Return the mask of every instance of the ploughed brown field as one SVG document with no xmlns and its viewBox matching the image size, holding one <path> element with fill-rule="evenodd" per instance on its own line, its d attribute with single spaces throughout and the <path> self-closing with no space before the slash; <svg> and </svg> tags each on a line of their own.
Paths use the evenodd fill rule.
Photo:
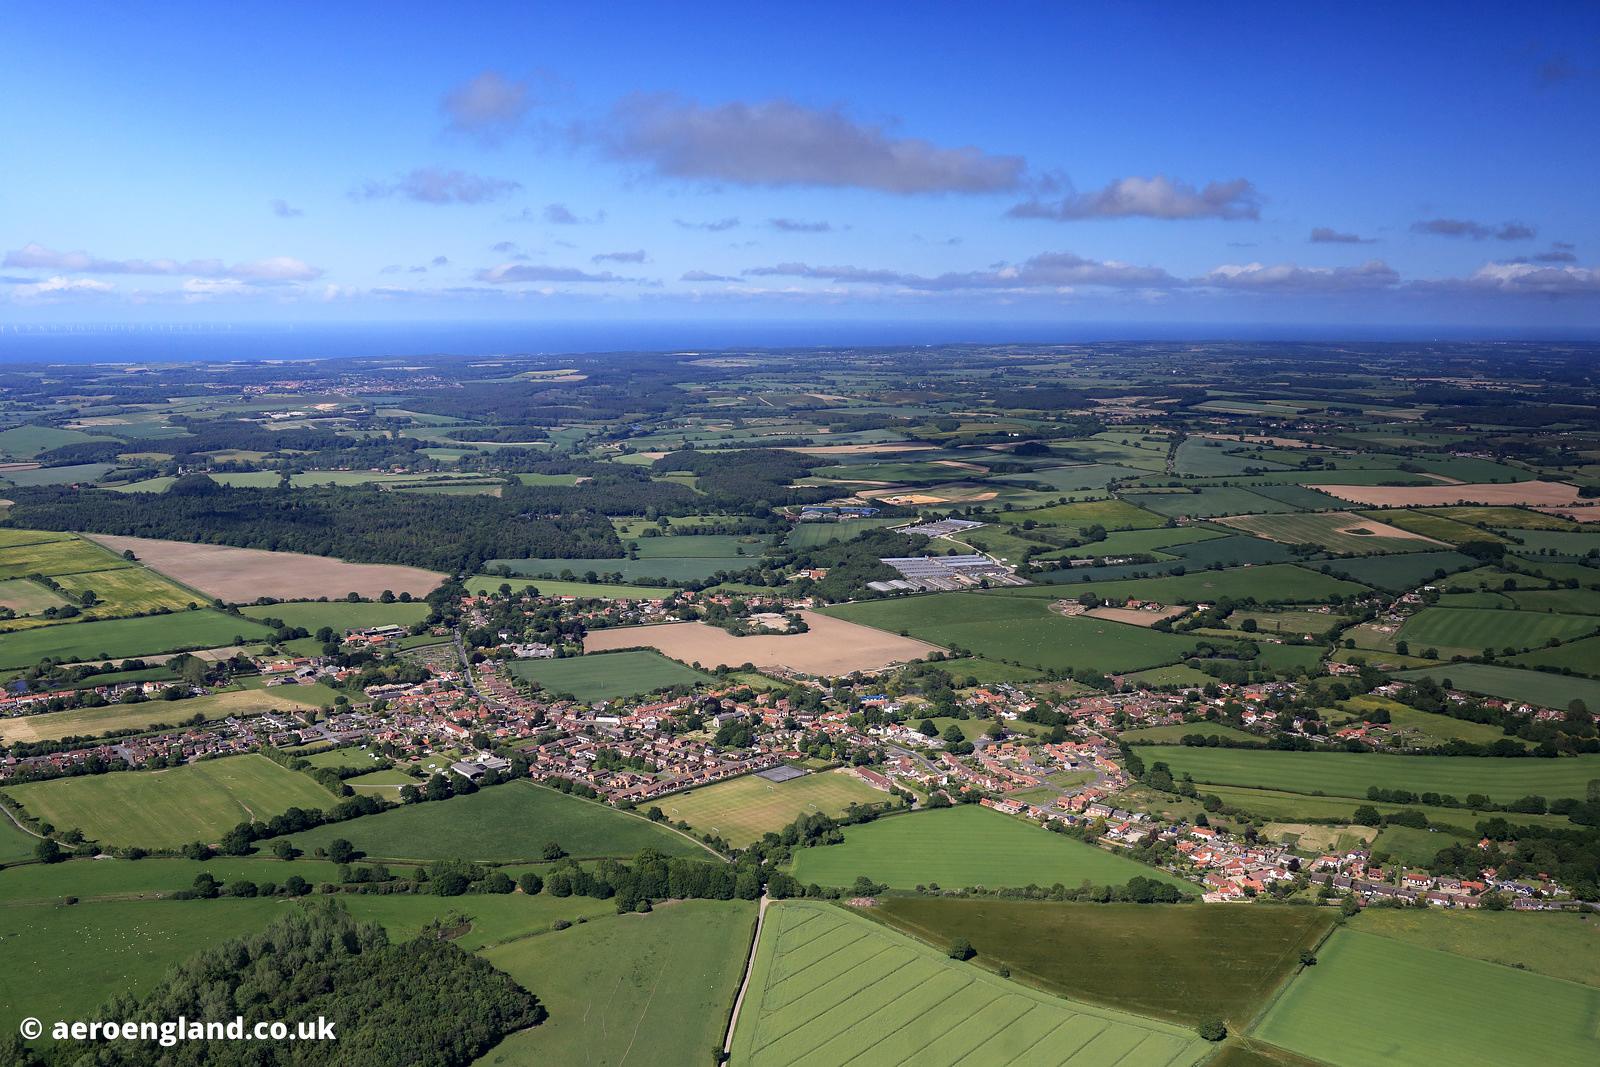
<svg viewBox="0 0 1600 1067">
<path fill-rule="evenodd" d="M 784 668 L 806 674 L 840 675 L 859 670 L 868 671 L 922 658 L 940 646 L 807 611 L 800 613 L 810 627 L 809 632 L 787 635 L 755 635 L 738 638 L 719 628 L 698 621 L 591 631 L 585 638 L 585 652 L 650 646 L 671 658 L 712 668 L 719 665 L 740 666 L 747 662 L 768 669 Z"/>
<path fill-rule="evenodd" d="M 1575 504 L 1579 500 L 1577 488 L 1564 483 L 1532 480 L 1506 483 L 1468 483 L 1422 486 L 1369 486 L 1316 484 L 1307 487 L 1339 498 L 1375 507 L 1438 506 L 1462 504 L 1552 506 Z"/>
<path fill-rule="evenodd" d="M 416 567 L 350 563 L 329 557 L 114 535 L 84 534 L 88 538 L 116 552 L 133 551 L 141 563 L 192 588 L 228 602 L 245 603 L 263 596 L 281 599 L 341 598 L 352 591 L 363 597 L 377 597 L 385 590 L 422 596 L 439 584 L 443 575 Z"/>
</svg>

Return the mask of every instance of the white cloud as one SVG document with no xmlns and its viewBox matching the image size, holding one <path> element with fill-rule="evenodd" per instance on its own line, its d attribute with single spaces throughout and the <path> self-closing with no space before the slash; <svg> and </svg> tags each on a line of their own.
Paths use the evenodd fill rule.
<svg viewBox="0 0 1600 1067">
<path fill-rule="evenodd" d="M 1134 176 L 1115 180 L 1100 190 L 1084 193 L 1071 193 L 1055 202 L 1033 199 L 1013 206 L 1008 213 L 1010 217 L 1068 220 L 1141 217 L 1165 220 L 1218 219 L 1231 220 L 1258 219 L 1261 199 L 1252 182 L 1242 178 L 1224 182 L 1211 182 L 1200 189 L 1186 183 L 1158 175 L 1148 178 Z"/>
</svg>

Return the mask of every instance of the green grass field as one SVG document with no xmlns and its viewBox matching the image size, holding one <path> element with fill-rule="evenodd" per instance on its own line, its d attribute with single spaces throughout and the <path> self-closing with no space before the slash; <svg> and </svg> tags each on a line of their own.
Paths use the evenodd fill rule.
<svg viewBox="0 0 1600 1067">
<path fill-rule="evenodd" d="M 144 995 L 172 968 L 197 951 L 236 936 L 254 932 L 294 905 L 284 899 L 257 899 L 204 902 L 164 901 L 85 903 L 69 907 L 52 904 L 0 908 L 0 940 L 7 966 L 0 968 L 0 1018 L 13 1030 L 22 1017 L 71 1020 L 96 1018 L 95 1010 L 114 994 Z"/>
<path fill-rule="evenodd" d="M 1352 921 L 1351 928 L 1366 933 L 1600 988 L 1600 917 L 1590 913 L 1544 914 L 1427 908 L 1423 909 L 1367 909 Z"/>
<path fill-rule="evenodd" d="M 821 1067 L 858 1063 L 916 1063 L 924 1067 L 953 1067 L 958 1064 L 1060 1065 L 1067 1067 L 1171 1067 L 1196 1063 L 1208 1049 L 1190 1031 L 1141 1017 L 1061 999 L 997 977 L 979 967 L 945 958 L 945 954 L 841 907 L 812 901 L 786 900 L 768 909 L 751 981 L 735 1034 L 732 1062 L 758 1067 L 804 1063 Z"/>
<path fill-rule="evenodd" d="M 328 626 L 339 632 L 385 625 L 409 626 L 426 618 L 430 609 L 426 603 L 356 603 L 332 601 L 328 602 L 288 602 L 270 605 L 251 606 L 240 609 L 243 615 L 254 619 L 279 618 L 290 626 L 303 628 L 314 634 L 321 627 Z"/>
<path fill-rule="evenodd" d="M 1508 661 L 1519 666 L 1569 668 L 1587 674 L 1600 673 L 1600 635 L 1576 640 L 1553 648 L 1540 649 L 1513 657 Z"/>
<path fill-rule="evenodd" d="M 0 815 L 0 864 L 13 863 L 31 859 L 39 840 L 15 826 L 5 815 Z"/>
<path fill-rule="evenodd" d="M 767 832 L 780 830 L 800 815 L 820 812 L 832 816 L 841 815 L 851 803 L 868 804 L 887 800 L 887 795 L 848 773 L 829 771 L 777 784 L 753 774 L 680 793 L 654 801 L 672 821 L 686 821 L 698 831 L 717 834 L 737 848 L 744 848 Z"/>
<path fill-rule="evenodd" d="M 174 725 L 200 714 L 207 721 L 268 711 L 302 708 L 316 705 L 290 698 L 302 687 L 286 686 L 264 691 L 226 691 L 174 701 L 150 700 L 134 704 L 112 704 L 97 708 L 80 708 L 67 711 L 17 717 L 0 718 L 0 742 L 56 740 L 70 736 L 90 736 L 130 729 L 145 730 L 156 724 Z"/>
<path fill-rule="evenodd" d="M 19 785 L 4 790 L 32 815 L 61 829 L 78 828 L 89 838 L 106 845 L 171 848 L 195 841 L 215 842 L 225 832 L 246 819 L 266 819 L 294 806 L 312 810 L 330 808 L 337 798 L 307 776 L 284 769 L 263 756 L 251 754 L 204 761 L 169 770 L 118 772 Z"/>
<path fill-rule="evenodd" d="M 66 601 L 51 590 L 35 582 L 20 578 L 0 580 L 0 607 L 9 608 L 19 616 L 35 615 L 47 608 L 61 606 Z"/>
<path fill-rule="evenodd" d="M 1290 544 L 1317 544 L 1335 553 L 1354 554 L 1407 552 L 1440 547 L 1424 540 L 1357 532 L 1363 529 L 1371 529 L 1372 521 L 1348 512 L 1316 512 L 1292 514 L 1261 514 L 1239 515 L 1218 520 L 1228 525 L 1268 539 Z"/>
<path fill-rule="evenodd" d="M 1373 786 L 1452 794 L 1463 799 L 1470 793 L 1481 793 L 1502 804 L 1534 792 L 1549 798 L 1584 798 L 1588 781 L 1600 777 L 1600 755 L 1590 754 L 1554 759 L 1515 759 L 1233 749 L 1206 749 L 1167 746 L 1134 748 L 1146 762 L 1165 761 L 1176 775 L 1188 773 L 1201 782 L 1360 798 Z"/>
<path fill-rule="evenodd" d="M 570 693 L 581 701 L 589 702 L 640 695 L 681 685 L 693 685 L 711 681 L 712 677 L 649 650 L 597 654 L 559 659 L 512 661 L 509 668 L 513 675 L 535 683 L 549 694 Z"/>
<path fill-rule="evenodd" d="M 32 574 L 59 576 L 126 566 L 125 561 L 101 546 L 71 535 L 57 535 L 36 531 L 13 531 L 26 536 L 7 546 L 0 546 L 0 579 L 22 577 Z"/>
<path fill-rule="evenodd" d="M 712 1049 L 720 1046 L 731 1006 L 743 974 L 755 919 L 755 907 L 747 902 L 693 901 L 665 905 L 649 913 L 607 918 L 485 950 L 485 958 L 539 996 L 551 1015 L 540 1026 L 512 1035 L 477 1061 L 479 1067 L 531 1067 L 555 1064 L 655 1065 L 710 1062 Z"/>
<path fill-rule="evenodd" d="M 204 595 L 182 587 L 170 580 L 143 567 L 118 565 L 101 570 L 58 576 L 56 581 L 69 594 L 78 597 L 91 590 L 102 603 L 91 610 L 96 616 L 103 617 L 149 613 L 163 608 L 174 611 L 186 610 L 191 604 L 202 605 L 208 602 Z"/>
<path fill-rule="evenodd" d="M 1409 670 L 1398 672 L 1396 677 L 1404 679 L 1430 677 L 1442 683 L 1448 680 L 1453 688 L 1511 700 L 1526 701 L 1539 706 L 1565 710 L 1573 700 L 1583 699 L 1590 709 L 1600 708 L 1600 681 L 1589 679 L 1495 665 L 1472 663 L 1452 663 L 1447 665 Z"/>
<path fill-rule="evenodd" d="M 1325 564 L 1336 574 L 1364 584 L 1391 591 L 1404 590 L 1432 580 L 1441 571 L 1447 574 L 1472 567 L 1473 558 L 1451 550 L 1439 550 L 1333 560 Z"/>
<path fill-rule="evenodd" d="M 602 599 L 660 599 L 673 595 L 677 590 L 667 587 L 571 582 L 549 579 L 506 578 L 490 575 L 480 575 L 467 580 L 468 589 L 476 595 L 497 592 L 502 584 L 509 584 L 515 592 L 533 588 L 541 595 Z"/>
<path fill-rule="evenodd" d="M 963 936 L 977 949 L 977 963 L 989 968 L 1008 967 L 1013 977 L 1052 993 L 1191 1025 L 1216 1016 L 1241 1029 L 1294 970 L 1301 950 L 1313 948 L 1336 921 L 1332 909 L 1099 904 L 891 897 L 867 913 L 940 948 Z"/>
<path fill-rule="evenodd" d="M 1336 933 L 1319 953 L 1319 962 L 1294 981 L 1253 1032 L 1264 1040 L 1339 1067 L 1364 1067 L 1379 1063 L 1401 1067 L 1430 1067 L 1443 1063 L 1593 1063 L 1600 1058 L 1600 1037 L 1594 1021 L 1600 1016 L 1600 990 L 1348 929 Z"/>
<path fill-rule="evenodd" d="M 1277 563 L 1218 571 L 1202 570 L 1179 575 L 1080 583 L 1069 579 L 1053 585 L 1018 587 L 992 591 L 982 595 L 1009 598 L 1077 597 L 1085 592 L 1120 600 L 1130 597 L 1167 603 L 1190 603 L 1211 602 L 1225 596 L 1238 600 L 1251 598 L 1260 603 L 1321 603 L 1336 595 L 1343 596 L 1365 592 L 1363 586 L 1291 564 Z"/>
<path fill-rule="evenodd" d="M 0 641 L 0 668 L 31 666 L 47 655 L 60 662 L 141 656 L 197 648 L 233 645 L 236 637 L 260 641 L 272 632 L 253 620 L 237 618 L 209 609 L 136 618 L 86 622 L 40 628 L 7 635 Z"/>
<path fill-rule="evenodd" d="M 1135 686 L 1145 685 L 1157 688 L 1174 687 L 1190 687 L 1203 686 L 1214 679 L 1204 672 L 1184 664 L 1153 668 L 1124 675 L 1125 683 Z"/>
<path fill-rule="evenodd" d="M 1474 832 L 1477 824 L 1495 813 L 1477 811 L 1467 808 L 1450 808 L 1421 805 L 1399 805 L 1341 796 L 1315 796 L 1310 794 L 1224 785 L 1206 784 L 1199 790 L 1203 794 L 1214 794 L 1226 804 L 1261 818 L 1290 822 L 1309 820 L 1330 820 L 1349 823 L 1359 805 L 1370 804 L 1384 815 L 1410 810 L 1421 812 L 1432 824 L 1466 833 Z M 1517 821 L 1541 825 L 1571 827 L 1570 821 L 1561 816 L 1517 815 Z"/>
<path fill-rule="evenodd" d="M 1265 743 L 1265 738 L 1225 724 L 1206 722 L 1193 722 L 1125 730 L 1120 733 L 1120 738 L 1130 744 L 1178 744 L 1183 737 L 1195 734 L 1203 736 L 1214 736 L 1245 744 L 1259 745 Z"/>
<path fill-rule="evenodd" d="M 1430 866 L 1439 851 L 1452 845 L 1467 843 L 1466 835 L 1452 834 L 1397 825 L 1384 828 L 1371 846 L 1375 856 L 1386 855 L 1404 866 L 1425 868 Z"/>
<path fill-rule="evenodd" d="M 1058 882 L 1074 888 L 1085 880 L 1098 885 L 1121 885 L 1140 875 L 1196 892 L 1197 886 L 1159 870 L 974 804 L 889 817 L 846 829 L 843 844 L 800 849 L 795 854 L 793 875 L 802 883 L 847 887 L 862 875 L 902 890 L 935 883 L 945 888 L 1049 886 Z"/>
<path fill-rule="evenodd" d="M 682 835 L 593 801 L 583 800 L 527 782 L 511 782 L 462 797 L 407 806 L 352 821 L 319 827 L 290 839 L 309 855 L 336 838 L 348 839 L 359 850 L 374 858 L 424 861 L 449 858 L 502 862 L 540 859 L 546 843 L 555 841 L 568 853 L 579 858 L 630 857 L 646 847 L 668 854 L 710 858 L 710 853 Z"/>
<path fill-rule="evenodd" d="M 1099 501 L 1086 501 L 1031 510 L 1001 513 L 1000 520 L 1009 524 L 1024 525 L 1030 521 L 1065 532 L 1083 529 L 1093 525 L 1103 526 L 1107 531 L 1159 528 L 1165 521 L 1162 517 L 1122 500 L 1111 499 Z"/>
<path fill-rule="evenodd" d="M 1396 638 L 1407 640 L 1413 648 L 1433 647 L 1464 650 L 1475 653 L 1485 648 L 1505 648 L 1528 649 L 1543 646 L 1550 639 L 1567 640 L 1591 634 L 1600 628 L 1600 621 L 1591 616 L 1478 608 L 1428 607 L 1410 617 L 1400 629 Z"/>
<path fill-rule="evenodd" d="M 1293 505 L 1253 493 L 1243 487 L 1229 486 L 1211 486 L 1184 492 L 1145 493 L 1135 492 L 1124 494 L 1126 500 L 1162 517 L 1205 517 L 1257 513 L 1283 513 L 1296 511 Z"/>
<path fill-rule="evenodd" d="M 290 861 L 281 861 L 264 854 L 245 857 L 215 856 L 205 861 L 149 857 L 139 860 L 101 858 L 52 864 L 33 864 L 12 868 L 0 875 L 0 904 L 58 903 L 69 894 L 86 901 L 154 899 L 191 887 L 197 874 L 207 871 L 220 881 L 247 880 L 260 884 L 282 884 L 289 876 L 298 875 L 311 884 L 338 880 L 337 864 L 305 857 Z"/>
<path fill-rule="evenodd" d="M 990 659 L 1013 660 L 1038 668 L 1090 668 L 1102 671 L 1128 671 L 1173 663 L 1186 657 L 1196 646 L 1192 639 L 1116 622 L 1086 617 L 1064 617 L 1051 611 L 1045 599 L 967 593 L 946 593 L 927 596 L 859 602 L 824 609 L 826 614 L 896 633 L 900 632 L 947 647 L 956 645 Z"/>
</svg>

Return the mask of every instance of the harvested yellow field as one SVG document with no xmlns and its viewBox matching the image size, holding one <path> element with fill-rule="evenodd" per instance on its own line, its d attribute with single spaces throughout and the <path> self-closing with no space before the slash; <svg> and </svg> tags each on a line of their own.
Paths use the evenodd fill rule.
<svg viewBox="0 0 1600 1067">
<path fill-rule="evenodd" d="M 435 588 L 444 576 L 417 567 L 350 563 L 333 558 L 294 553 L 101 534 L 87 534 L 88 538 L 118 553 L 131 549 L 143 564 L 208 595 L 233 603 L 251 602 L 263 596 L 279 599 L 314 599 L 325 596 L 339 598 L 353 591 L 364 597 L 376 597 L 386 590 L 423 595 Z"/>
<path fill-rule="evenodd" d="M 872 671 L 922 658 L 940 646 L 808 611 L 799 613 L 811 629 L 801 634 L 773 634 L 736 637 L 719 628 L 699 621 L 635 627 L 610 628 L 591 632 L 585 637 L 585 652 L 644 647 L 654 648 L 670 658 L 711 668 L 721 665 L 736 667 L 749 662 L 759 668 L 786 670 L 803 674 L 835 676 L 858 671 Z"/>
<path fill-rule="evenodd" d="M 1430 486 L 1371 486 L 1315 484 L 1307 487 L 1338 498 L 1374 507 L 1438 506 L 1465 504 L 1545 506 L 1574 505 L 1579 499 L 1577 488 L 1564 483 L 1533 480 L 1507 483 L 1465 483 Z"/>
</svg>

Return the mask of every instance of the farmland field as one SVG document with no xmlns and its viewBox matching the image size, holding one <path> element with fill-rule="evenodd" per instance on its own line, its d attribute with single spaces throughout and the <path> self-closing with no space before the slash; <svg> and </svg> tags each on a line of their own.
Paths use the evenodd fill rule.
<svg viewBox="0 0 1600 1067">
<path fill-rule="evenodd" d="M 1085 667 L 1108 671 L 1134 670 L 1173 663 L 1186 657 L 1196 646 L 1192 639 L 1088 617 L 1064 617 L 1051 611 L 1044 599 L 971 593 L 945 593 L 933 595 L 862 602 L 828 608 L 825 614 L 891 632 L 905 630 L 915 637 L 948 647 L 956 645 L 990 659 L 1013 660 L 1039 668 Z"/>
<path fill-rule="evenodd" d="M 1489 647 L 1511 646 L 1521 648 L 1543 646 L 1549 639 L 1566 640 L 1594 633 L 1600 626 L 1600 621 L 1591 616 L 1476 608 L 1428 607 L 1409 618 L 1397 634 L 1417 648 L 1426 646 L 1463 649 L 1476 651 Z"/>
<path fill-rule="evenodd" d="M 709 856 L 709 852 L 680 834 L 595 802 L 576 798 L 527 782 L 512 782 L 481 790 L 471 795 L 401 807 L 353 821 L 319 827 L 293 837 L 294 844 L 309 853 L 339 837 L 349 840 L 361 851 L 377 859 L 418 860 L 453 858 L 498 862 L 539 859 L 546 844 L 555 841 L 568 853 L 579 858 L 631 857 L 644 848 L 653 848 L 669 855 Z"/>
<path fill-rule="evenodd" d="M 37 838 L 19 828 L 7 817 L 0 815 L 0 865 L 33 859 L 38 842 Z"/>
<path fill-rule="evenodd" d="M 1452 663 L 1447 665 L 1402 671 L 1396 676 L 1405 679 L 1428 677 L 1441 682 L 1448 680 L 1454 688 L 1511 700 L 1526 701 L 1539 706 L 1565 710 L 1574 699 L 1582 699 L 1592 709 L 1600 708 L 1600 680 L 1487 664 L 1469 663 Z"/>
<path fill-rule="evenodd" d="M 0 717 L 0 741 L 7 743 L 53 740 L 76 735 L 95 735 L 130 729 L 145 729 L 158 722 L 173 725 L 200 715 L 209 721 L 240 715 L 315 706 L 291 697 L 301 687 L 286 686 L 265 690 L 241 690 L 220 692 L 174 701 L 156 700 L 15 717 Z"/>
<path fill-rule="evenodd" d="M 748 993 L 734 1037 L 733 1061 L 758 1067 L 803 1063 L 824 1067 L 859 1062 L 899 1063 L 909 1060 L 928 1067 L 946 1067 L 973 1062 L 1080 1067 L 1174 1067 L 1195 1063 L 1208 1049 L 1191 1031 L 1129 1014 L 1058 999 L 992 975 L 982 969 L 945 958 L 944 954 L 835 905 L 790 899 L 773 904 L 768 910 Z"/>
<path fill-rule="evenodd" d="M 234 644 L 236 637 L 259 640 L 272 632 L 261 624 L 208 609 L 142 617 L 77 623 L 67 627 L 45 627 L 4 636 L 0 641 L 0 668 L 29 666 L 48 655 L 62 662 L 130 657 L 175 651 L 187 648 L 203 648 Z"/>
<path fill-rule="evenodd" d="M 177 611 L 206 602 L 200 593 L 180 587 L 165 577 L 143 567 L 123 565 L 119 563 L 101 570 L 59 575 L 56 580 L 66 593 L 79 597 L 90 590 L 104 604 L 91 609 L 97 616 L 143 614 L 163 609 Z"/>
<path fill-rule="evenodd" d="M 1345 596 L 1365 592 L 1363 586 L 1291 564 L 1278 563 L 1218 571 L 1209 570 L 1141 579 L 1128 579 L 1080 583 L 1069 579 L 1057 585 L 1015 587 L 993 590 L 981 595 L 990 597 L 1019 598 L 1061 597 L 1091 592 L 1104 598 L 1122 599 L 1132 597 L 1167 603 L 1201 603 L 1229 597 L 1239 600 L 1249 598 L 1261 603 L 1323 603 L 1333 596 Z"/>
<path fill-rule="evenodd" d="M 653 801 L 673 822 L 686 821 L 699 832 L 717 834 L 735 848 L 744 848 L 767 832 L 780 830 L 800 815 L 818 812 L 832 816 L 840 816 L 851 803 L 868 804 L 887 800 L 887 794 L 872 787 L 846 771 L 828 771 L 776 784 L 754 774 L 702 787 Z"/>
<path fill-rule="evenodd" d="M 892 896 L 867 913 L 940 948 L 963 936 L 975 947 L 980 966 L 1008 966 L 1012 977 L 1053 993 L 1192 1025 L 1211 1017 L 1221 1017 L 1241 1029 L 1298 965 L 1298 952 L 1313 948 L 1336 921 L 1332 909 L 1063 903 L 980 899 L 964 900 Z"/>
<path fill-rule="evenodd" d="M 313 633 L 323 626 L 330 626 L 337 632 L 386 625 L 408 626 L 425 618 L 430 610 L 425 602 L 401 603 L 356 603 L 333 601 L 327 603 L 311 602 L 291 602 L 241 608 L 241 614 L 256 619 L 279 618 L 289 626 L 303 628 Z"/>
<path fill-rule="evenodd" d="M 1390 486 L 1361 486 L 1341 484 L 1318 484 L 1311 487 L 1328 494 L 1370 507 L 1401 507 L 1468 504 L 1505 505 L 1570 505 L 1578 501 L 1577 489 L 1563 483 L 1533 480 L 1523 482 L 1434 485 L 1404 487 Z"/>
<path fill-rule="evenodd" d="M 1293 544 L 1317 544 L 1334 552 L 1348 554 L 1407 552 L 1429 547 L 1441 547 L 1444 543 L 1385 523 L 1346 512 L 1316 512 L 1287 515 L 1238 515 L 1217 519 L 1222 523 L 1276 541 Z"/>
<path fill-rule="evenodd" d="M 181 901 L 99 902 L 63 907 L 56 903 L 0 908 L 0 944 L 4 944 L 7 966 L 0 968 L 0 1017 L 11 1020 L 27 1016 L 67 1019 L 95 1019 L 95 1009 L 116 993 L 145 994 L 171 969 L 200 949 L 262 928 L 274 917 L 295 905 L 280 899 L 247 899 L 198 903 Z"/>
<path fill-rule="evenodd" d="M 806 632 L 788 635 L 756 635 L 736 637 L 703 621 L 593 630 L 585 638 L 586 652 L 647 646 L 681 662 L 738 667 L 748 662 L 758 667 L 783 668 L 818 675 L 841 675 L 921 659 L 939 646 L 858 623 L 855 619 L 838 617 L 843 613 L 799 612 L 810 628 Z"/>
<path fill-rule="evenodd" d="M 729 1012 L 743 974 L 755 919 L 755 907 L 748 902 L 692 900 L 662 906 L 648 914 L 614 916 L 535 937 L 524 938 L 482 952 L 489 961 L 538 995 L 551 1014 L 540 1026 L 512 1035 L 477 1061 L 478 1067 L 538 1067 L 550 1064 L 690 1064 L 709 1059 L 709 1050 L 721 1044 Z"/>
<path fill-rule="evenodd" d="M 1071 503 L 1027 511 L 1004 512 L 1000 517 L 1003 522 L 1021 525 L 1031 521 L 1043 526 L 1080 530 L 1095 524 L 1111 531 L 1159 528 L 1164 521 L 1161 517 L 1125 501 L 1111 499 Z"/>
<path fill-rule="evenodd" d="M 373 599 L 386 590 L 422 596 L 438 585 L 442 575 L 414 567 L 349 563 L 327 557 L 177 541 L 95 534 L 91 538 L 118 554 L 129 549 L 148 566 L 213 597 L 232 602 L 250 602 L 261 596 L 283 599 L 345 595 L 351 591 Z"/>
<path fill-rule="evenodd" d="M 1589 779 L 1600 778 L 1600 755 L 1590 754 L 1556 759 L 1424 756 L 1357 753 L 1211 749 L 1179 747 L 1135 748 L 1146 762 L 1165 761 L 1176 775 L 1189 772 L 1199 782 L 1365 798 L 1368 787 L 1399 788 L 1419 793 L 1432 791 L 1464 798 L 1471 793 L 1481 793 L 1502 804 L 1534 792 L 1549 798 L 1568 797 L 1583 799 Z"/>
<path fill-rule="evenodd" d="M 1253 1032 L 1263 1040 L 1340 1067 L 1362 1067 L 1379 1062 L 1404 1067 L 1429 1067 L 1441 1063 L 1591 1063 L 1600 1057 L 1600 1037 L 1593 1022 L 1600 1013 L 1600 990 L 1348 929 L 1336 933 L 1319 954 L 1319 962 L 1294 981 Z"/>
<path fill-rule="evenodd" d="M 711 676 L 649 651 L 625 651 L 557 659 L 528 659 L 511 661 L 508 671 L 515 676 L 535 683 L 549 694 L 572 693 L 579 701 L 590 702 L 639 695 L 677 686 L 701 684 L 712 680 Z"/>
<path fill-rule="evenodd" d="M 936 883 L 947 888 L 1049 886 L 1057 882 L 1075 887 L 1085 880 L 1097 885 L 1121 885 L 1140 875 L 1196 892 L 1197 886 L 1154 868 L 973 804 L 956 807 L 896 815 L 846 829 L 843 844 L 799 849 L 794 856 L 794 875 L 800 882 L 847 887 L 861 874 L 899 889 Z"/>
<path fill-rule="evenodd" d="M 19 616 L 32 615 L 51 607 L 58 607 L 66 602 L 60 596 L 38 583 L 20 578 L 0 580 L 0 607 L 9 608 Z"/>
<path fill-rule="evenodd" d="M 1473 832 L 1479 823 L 1493 814 L 1468 808 L 1450 808 L 1421 805 L 1403 805 L 1369 801 L 1359 797 L 1332 796 L 1223 785 L 1205 784 L 1199 792 L 1218 796 L 1225 804 L 1261 818 L 1291 822 L 1303 820 L 1329 820 L 1349 823 L 1359 805 L 1369 804 L 1385 815 L 1408 810 L 1422 813 L 1432 825 L 1467 833 Z M 1566 818 L 1559 816 L 1517 815 L 1517 822 L 1551 826 L 1572 826 Z"/>
<path fill-rule="evenodd" d="M 158 771 L 127 771 L 10 786 L 4 791 L 37 818 L 61 828 L 79 828 L 90 839 L 106 845 L 174 848 L 196 840 L 212 842 L 245 819 L 266 819 L 295 805 L 312 811 L 332 807 L 335 797 L 307 776 L 283 768 L 257 753 L 216 759 Z"/>
<path fill-rule="evenodd" d="M 26 539 L 0 548 L 0 579 L 23 577 L 34 573 L 55 576 L 105 570 L 109 568 L 125 566 L 125 562 L 97 544 L 72 536 L 55 535 L 32 531 L 14 531 L 27 535 Z"/>
<path fill-rule="evenodd" d="M 480 575 L 467 580 L 468 589 L 476 595 L 498 590 L 502 584 L 508 584 L 516 591 L 522 592 L 532 588 L 542 595 L 555 597 L 570 596 L 580 598 L 607 599 L 662 599 L 673 595 L 679 591 L 670 587 L 624 585 L 562 581 L 553 579 L 506 578 L 492 575 Z"/>
<path fill-rule="evenodd" d="M 1600 918 L 1591 913 L 1534 914 L 1482 910 L 1368 909 L 1353 921 L 1350 928 L 1366 933 L 1600 988 Z"/>
<path fill-rule="evenodd" d="M 1206 722 L 1193 722 L 1140 728 L 1122 731 L 1119 735 L 1120 739 L 1130 744 L 1177 744 L 1183 737 L 1191 735 L 1214 736 L 1238 743 L 1256 745 L 1264 744 L 1265 740 L 1260 736 L 1225 724 Z"/>
</svg>

